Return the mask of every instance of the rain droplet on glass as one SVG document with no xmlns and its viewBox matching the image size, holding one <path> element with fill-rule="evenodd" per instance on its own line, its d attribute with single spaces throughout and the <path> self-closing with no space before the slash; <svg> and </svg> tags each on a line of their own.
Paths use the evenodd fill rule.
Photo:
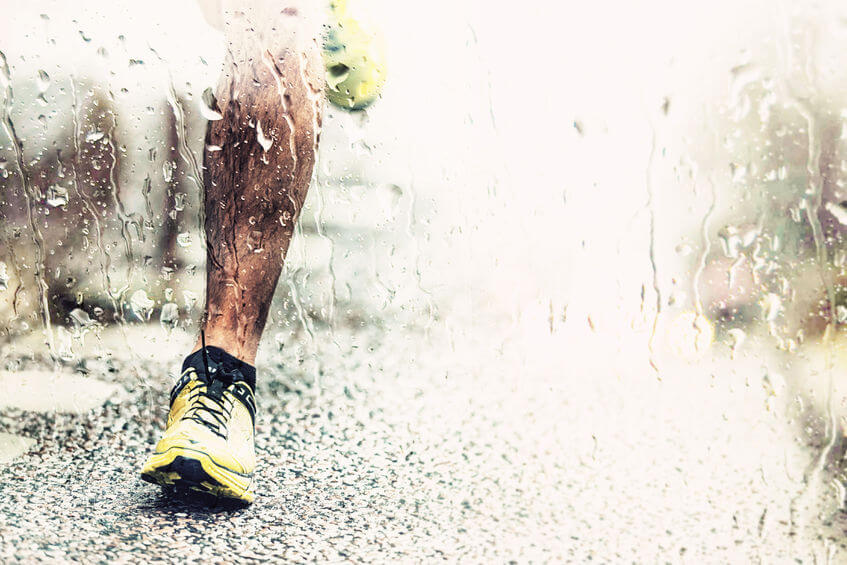
<svg viewBox="0 0 847 565">
<path fill-rule="evenodd" d="M 177 304 L 173 302 L 169 302 L 163 305 L 160 315 L 160 324 L 167 329 L 171 330 L 175 328 L 179 321 L 179 309 Z"/>
<path fill-rule="evenodd" d="M 177 235 L 177 243 L 182 247 L 189 247 L 192 243 L 192 235 L 188 232 L 183 232 Z"/>
<path fill-rule="evenodd" d="M 147 295 L 143 289 L 139 289 L 132 294 L 130 298 L 130 306 L 133 312 L 142 320 L 149 321 L 155 303 Z"/>
<path fill-rule="evenodd" d="M 223 117 L 221 113 L 216 110 L 217 106 L 216 100 L 211 88 L 206 88 L 203 92 L 199 104 L 200 114 L 206 119 L 210 121 L 214 121 L 221 120 Z"/>
<path fill-rule="evenodd" d="M 269 150 L 273 144 L 273 139 L 266 137 L 263 132 L 260 121 L 257 121 L 256 127 L 257 135 L 257 139 L 259 143 L 265 152 Z"/>
</svg>

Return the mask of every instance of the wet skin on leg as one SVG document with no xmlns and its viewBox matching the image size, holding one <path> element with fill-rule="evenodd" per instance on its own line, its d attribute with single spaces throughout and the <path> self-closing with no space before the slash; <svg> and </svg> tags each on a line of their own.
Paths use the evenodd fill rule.
<svg viewBox="0 0 847 565">
<path fill-rule="evenodd" d="M 229 56 L 226 75 L 217 94 L 217 105 L 223 119 L 210 122 L 206 135 L 205 166 L 205 226 L 207 241 L 207 276 L 206 313 L 203 325 L 207 345 L 217 346 L 249 364 L 255 364 L 255 357 L 298 214 L 305 199 L 315 162 L 323 100 L 322 65 L 317 41 L 310 41 L 303 48 L 282 50 L 256 49 L 248 52 L 250 58 Z M 202 347 L 198 338 L 194 351 Z"/>
<path fill-rule="evenodd" d="M 167 429 L 142 468 L 141 479 L 168 487 L 185 488 L 250 503 L 255 497 L 255 355 L 299 211 L 305 199 L 315 161 L 322 101 L 322 66 L 316 32 L 296 7 L 317 6 L 306 0 L 254 0 L 223 0 L 222 12 L 227 44 L 227 62 L 217 94 L 216 108 L 222 118 L 209 123 L 204 157 L 205 225 L 207 240 L 207 300 L 203 328 L 207 347 L 200 354 L 200 342 L 183 364 L 183 371 L 172 392 Z"/>
</svg>

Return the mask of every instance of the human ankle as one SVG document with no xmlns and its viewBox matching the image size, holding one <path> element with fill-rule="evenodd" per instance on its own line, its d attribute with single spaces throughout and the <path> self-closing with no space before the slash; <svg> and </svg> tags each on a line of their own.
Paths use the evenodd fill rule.
<svg viewBox="0 0 847 565">
<path fill-rule="evenodd" d="M 245 363 L 255 366 L 257 347 L 251 343 L 233 336 L 210 331 L 205 331 L 205 345 L 208 347 L 216 347 L 223 350 L 230 355 Z M 193 353 L 198 351 L 202 348 L 203 344 L 201 337 L 198 338 L 191 352 Z"/>
</svg>

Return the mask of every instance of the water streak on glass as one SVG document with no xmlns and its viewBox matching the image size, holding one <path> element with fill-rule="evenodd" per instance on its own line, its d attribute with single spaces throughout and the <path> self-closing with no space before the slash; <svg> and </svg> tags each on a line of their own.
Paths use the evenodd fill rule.
<svg viewBox="0 0 847 565">
<path fill-rule="evenodd" d="M 40 299 L 40 308 L 44 334 L 51 355 L 55 360 L 58 356 L 55 346 L 51 317 L 49 307 L 49 288 L 44 274 L 45 268 L 44 258 L 45 254 L 44 240 L 36 216 L 35 206 L 40 197 L 36 188 L 31 185 L 24 159 L 22 144 L 15 131 L 11 116 L 13 97 L 10 69 L 4 53 L 0 51 L 0 78 L 5 91 L 2 116 L 3 129 L 10 140 L 14 150 L 16 167 L 26 200 L 28 224 L 31 238 L 35 246 L 34 271 Z"/>
</svg>

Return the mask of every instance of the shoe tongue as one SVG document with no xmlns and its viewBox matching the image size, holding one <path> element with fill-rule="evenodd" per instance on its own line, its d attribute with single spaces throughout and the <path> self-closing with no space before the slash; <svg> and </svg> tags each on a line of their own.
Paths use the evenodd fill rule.
<svg viewBox="0 0 847 565">
<path fill-rule="evenodd" d="M 206 375 L 202 349 L 190 354 L 183 363 L 183 374 L 188 368 L 193 368 L 201 379 L 208 384 L 217 379 L 214 377 L 226 375 L 231 376 L 232 382 L 242 381 L 249 385 L 251 390 L 255 390 L 256 371 L 255 367 L 236 358 L 220 348 L 212 346 L 206 346 L 206 354 L 211 375 Z"/>
</svg>

